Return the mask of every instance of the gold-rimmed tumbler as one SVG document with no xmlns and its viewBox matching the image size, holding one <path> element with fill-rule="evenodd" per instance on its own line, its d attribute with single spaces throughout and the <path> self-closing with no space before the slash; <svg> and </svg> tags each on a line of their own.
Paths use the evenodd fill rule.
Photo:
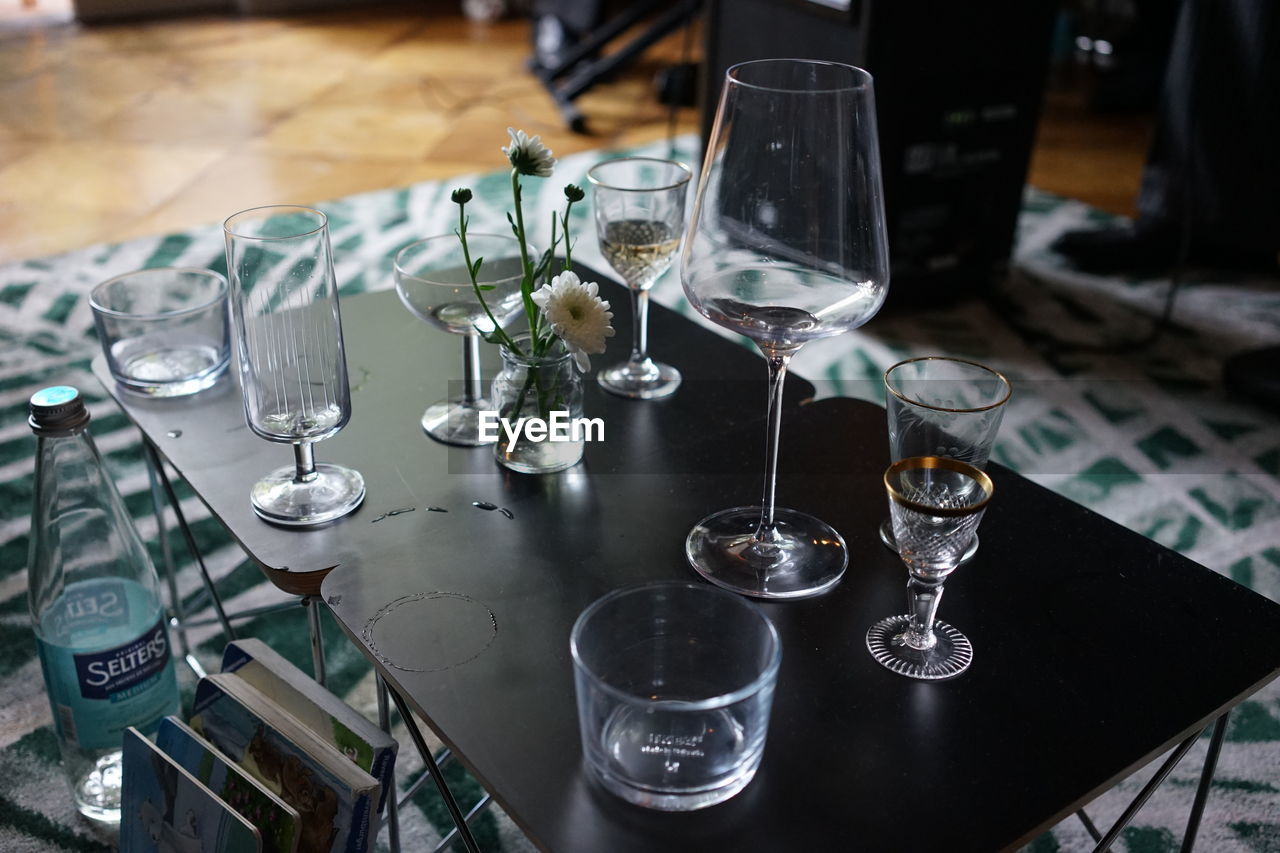
<svg viewBox="0 0 1280 853">
<path fill-rule="evenodd" d="M 956 459 L 982 471 L 986 468 L 1011 392 L 1010 382 L 1000 372 L 976 362 L 946 356 L 925 356 L 903 360 L 887 369 L 883 376 L 886 393 L 886 404 L 891 462 L 922 455 Z M 886 518 L 880 528 L 881 539 L 890 550 L 897 550 L 891 520 Z M 974 536 L 961 560 L 968 561 L 978 549 L 978 539 Z"/>
</svg>

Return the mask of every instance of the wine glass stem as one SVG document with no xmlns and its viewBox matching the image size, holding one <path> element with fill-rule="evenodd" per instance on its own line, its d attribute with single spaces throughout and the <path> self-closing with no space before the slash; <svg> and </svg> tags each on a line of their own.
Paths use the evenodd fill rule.
<svg viewBox="0 0 1280 853">
<path fill-rule="evenodd" d="M 927 650 L 932 648 L 937 642 L 933 629 L 937 611 L 943 592 L 943 583 L 939 581 L 931 583 L 913 576 L 908 580 L 908 596 L 910 623 L 908 630 L 904 633 L 903 638 L 907 645 L 918 650 Z"/>
<path fill-rule="evenodd" d="M 306 483 L 315 480 L 318 475 L 315 463 L 312 442 L 307 441 L 293 443 L 296 470 L 294 479 L 294 483 Z"/>
<path fill-rule="evenodd" d="M 481 381 L 480 368 L 479 335 L 467 333 L 464 337 L 464 377 L 463 400 L 466 405 L 472 405 L 481 399 Z"/>
<path fill-rule="evenodd" d="M 642 289 L 630 288 L 632 302 L 633 336 L 633 348 L 630 361 L 634 363 L 642 363 L 648 359 L 647 326 L 647 318 L 649 302 L 649 292 L 648 288 Z"/>
<path fill-rule="evenodd" d="M 762 511 L 756 537 L 758 541 L 772 541 L 776 535 L 774 523 L 776 476 L 782 406 L 785 376 L 793 351 L 764 350 L 769 373 L 766 456 L 764 485 L 761 505 Z"/>
</svg>

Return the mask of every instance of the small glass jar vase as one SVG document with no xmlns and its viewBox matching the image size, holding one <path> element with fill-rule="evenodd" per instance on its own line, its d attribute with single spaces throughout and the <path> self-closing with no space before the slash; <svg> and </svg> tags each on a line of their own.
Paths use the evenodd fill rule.
<svg viewBox="0 0 1280 853">
<path fill-rule="evenodd" d="M 498 438 L 494 451 L 498 463 L 509 469 L 523 473 L 550 473 L 570 468 L 582 459 L 588 430 L 583 415 L 583 382 L 571 354 L 557 341 L 548 353 L 540 357 L 522 356 L 504 347 L 500 350 L 504 366 L 493 382 L 491 400 L 499 415 Z M 516 340 L 527 353 L 527 337 Z"/>
</svg>

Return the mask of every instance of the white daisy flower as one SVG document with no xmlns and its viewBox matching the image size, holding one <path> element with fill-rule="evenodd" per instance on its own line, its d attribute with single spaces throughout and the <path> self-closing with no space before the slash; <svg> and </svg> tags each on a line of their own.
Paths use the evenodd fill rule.
<svg viewBox="0 0 1280 853">
<path fill-rule="evenodd" d="M 605 351 L 605 339 L 616 334 L 610 323 L 612 316 L 609 302 L 599 298 L 597 282 L 580 282 L 578 275 L 571 271 L 564 271 L 530 296 L 551 324 L 553 330 L 565 344 L 580 371 L 585 372 L 589 369 L 588 354 L 599 354 Z"/>
<path fill-rule="evenodd" d="M 511 144 L 502 148 L 514 168 L 521 174 L 545 178 L 550 177 L 557 162 L 549 148 L 540 142 L 540 136 L 529 137 L 524 131 L 508 128 Z"/>
</svg>

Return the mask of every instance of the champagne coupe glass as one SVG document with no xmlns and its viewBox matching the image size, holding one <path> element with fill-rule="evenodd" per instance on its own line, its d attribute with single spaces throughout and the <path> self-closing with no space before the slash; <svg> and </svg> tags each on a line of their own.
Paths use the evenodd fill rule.
<svg viewBox="0 0 1280 853">
<path fill-rule="evenodd" d="M 338 465 L 315 463 L 312 444 L 336 434 L 350 420 L 351 406 L 339 307 L 326 216 L 320 211 L 304 207 L 277 205 L 250 209 L 229 217 L 223 225 L 246 419 L 250 429 L 264 440 L 293 444 L 296 464 L 274 470 L 252 487 L 251 504 L 262 519 L 281 525 L 305 526 L 326 523 L 352 512 L 362 501 L 366 490 L 360 473 Z"/>
<path fill-rule="evenodd" d="M 908 585 L 909 613 L 880 620 L 867 633 L 866 644 L 873 657 L 885 667 L 901 675 L 920 680 L 939 680 L 959 675 L 971 664 L 973 652 L 970 642 L 958 629 L 935 618 L 946 578 L 959 565 L 976 531 L 994 488 L 989 476 L 972 465 L 946 457 L 911 457 L 891 464 L 884 476 L 897 549 L 910 574 Z"/>
<path fill-rule="evenodd" d="M 838 583 L 848 563 L 845 541 L 831 526 L 808 514 L 774 505 L 783 382 L 790 359 L 806 341 L 840 334 L 865 324 L 879 309 L 887 293 L 888 267 L 872 81 L 869 73 L 849 65 L 805 60 L 765 60 L 736 65 L 728 69 L 699 184 L 681 266 L 683 286 L 690 302 L 705 318 L 752 338 L 767 359 L 769 379 L 765 474 L 762 504 L 722 510 L 698 521 L 686 540 L 686 555 L 693 568 L 716 585 L 758 598 L 796 598 L 822 593 Z"/>
<path fill-rule="evenodd" d="M 669 267 L 682 241 L 686 189 L 692 173 L 687 165 L 675 161 L 643 157 L 628 157 L 601 162 L 589 170 L 587 177 L 593 188 L 593 203 L 598 236 L 604 256 L 628 286 L 632 296 L 633 346 L 629 361 L 600 371 L 597 378 L 603 389 L 625 398 L 651 399 L 673 395 L 682 380 L 677 368 L 653 360 L 648 353 L 647 314 L 650 288 Z"/>
<path fill-rule="evenodd" d="M 980 469 L 985 469 L 1008 401 L 1012 392 L 1009 381 L 1000 373 L 984 365 L 963 359 L 940 356 L 925 356 L 902 361 L 885 370 L 886 407 L 891 461 L 917 456 L 933 455 L 958 459 Z M 891 519 L 886 517 L 880 525 L 879 534 L 882 541 L 891 551 L 897 551 Z M 979 538 L 975 535 L 961 561 L 966 563 L 977 551 Z"/>
<path fill-rule="evenodd" d="M 480 335 L 492 332 L 496 324 L 505 324 L 522 309 L 520 284 L 524 275 L 519 242 L 510 235 L 467 233 L 471 258 L 483 260 L 476 280 L 484 292 L 485 306 L 475 293 L 456 234 L 432 237 L 414 242 L 397 252 L 394 262 L 396 289 L 404 306 L 421 319 L 449 333 L 463 336 L 464 374 L 462 395 L 431 404 L 420 419 L 423 430 L 430 436 L 449 445 L 478 446 L 488 443 L 480 438 L 479 412 L 496 408 L 482 396 L 479 356 Z"/>
</svg>

